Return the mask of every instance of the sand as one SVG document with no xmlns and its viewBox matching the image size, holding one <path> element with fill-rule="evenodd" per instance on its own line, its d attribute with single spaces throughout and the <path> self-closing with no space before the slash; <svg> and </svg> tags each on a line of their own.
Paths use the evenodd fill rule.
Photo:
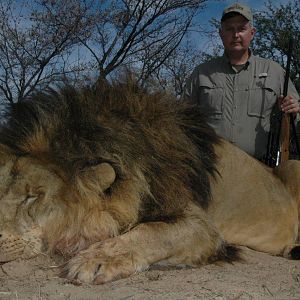
<svg viewBox="0 0 300 300">
<path fill-rule="evenodd" d="M 241 300 L 258 299 L 300 299 L 300 265 L 299 261 L 288 260 L 281 257 L 276 257 L 243 248 L 244 261 L 231 264 L 209 265 L 198 268 L 162 268 L 155 266 L 145 272 L 132 275 L 131 277 L 102 285 L 90 285 L 86 284 L 76 285 L 64 279 L 59 277 L 59 269 L 54 261 L 46 256 L 41 256 L 25 261 L 15 261 L 1 265 L 0 270 L 0 299 L 43 300 L 60 300 L 64 299 L 77 300 L 116 299 L 120 300 L 135 299 L 145 300 L 150 299 L 162 299 L 166 300 L 189 299 Z"/>
</svg>

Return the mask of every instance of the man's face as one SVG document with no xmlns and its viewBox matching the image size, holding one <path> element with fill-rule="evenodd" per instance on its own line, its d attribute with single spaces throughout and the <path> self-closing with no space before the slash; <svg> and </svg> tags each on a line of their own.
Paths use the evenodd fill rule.
<svg viewBox="0 0 300 300">
<path fill-rule="evenodd" d="M 220 31 L 219 32 L 221 38 L 225 49 L 229 53 L 242 52 L 246 51 L 249 47 L 249 45 L 254 36 L 255 32 L 255 28 L 252 27 L 250 23 L 247 19 L 240 15 L 236 15 L 222 22 Z"/>
</svg>

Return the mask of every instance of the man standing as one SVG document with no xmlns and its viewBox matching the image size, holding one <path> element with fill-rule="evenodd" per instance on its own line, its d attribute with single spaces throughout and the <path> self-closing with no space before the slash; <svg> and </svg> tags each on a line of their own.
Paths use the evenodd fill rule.
<svg viewBox="0 0 300 300">
<path fill-rule="evenodd" d="M 273 108 L 280 103 L 281 110 L 285 113 L 296 115 L 300 112 L 299 102 L 299 96 L 293 84 L 289 81 L 288 96 L 282 97 L 285 73 L 278 63 L 252 55 L 249 46 L 257 30 L 253 27 L 253 16 L 250 8 L 238 2 L 226 8 L 223 12 L 219 32 L 224 48 L 224 55 L 196 67 L 186 85 L 186 96 L 197 103 L 207 105 L 213 108 L 213 115 L 211 124 L 219 135 L 238 146 L 249 154 L 260 159 L 266 154 L 268 135 L 270 128 L 270 116 Z"/>
</svg>

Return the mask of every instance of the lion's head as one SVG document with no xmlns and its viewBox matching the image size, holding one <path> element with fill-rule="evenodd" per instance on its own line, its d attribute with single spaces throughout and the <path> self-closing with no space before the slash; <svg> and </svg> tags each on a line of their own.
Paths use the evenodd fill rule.
<svg viewBox="0 0 300 300">
<path fill-rule="evenodd" d="M 8 261 L 20 257 L 29 257 L 47 249 L 58 252 L 65 256 L 69 256 L 86 247 L 91 243 L 117 235 L 126 226 L 130 223 L 134 224 L 137 220 L 137 206 L 134 202 L 138 202 L 138 198 L 129 200 L 124 205 L 120 205 L 120 200 L 126 201 L 126 194 L 123 199 L 114 198 L 111 202 L 109 190 L 115 181 L 116 175 L 112 166 L 105 162 L 96 162 L 92 165 L 80 168 L 76 177 L 71 179 L 54 165 L 48 164 L 37 159 L 27 156 L 22 157 L 2 155 L 0 170 L 0 178 L 6 179 L 1 182 L 0 215 L 1 220 L 0 261 Z M 129 184 L 127 189 L 132 188 L 130 196 L 134 195 L 134 186 Z"/>
<path fill-rule="evenodd" d="M 8 121 L 1 129 L 0 142 L 0 220 L 2 236 L 0 243 L 0 261 L 13 259 L 14 254 L 9 257 L 9 247 L 15 248 L 14 253 L 22 252 L 26 247 L 28 256 L 45 249 L 58 252 L 65 256 L 72 255 L 94 242 L 118 235 L 141 222 L 173 219 L 182 213 L 188 202 L 192 201 L 205 208 L 208 204 L 210 191 L 209 176 L 214 173 L 216 157 L 212 146 L 219 141 L 212 129 L 207 125 L 205 113 L 195 107 L 163 94 L 149 94 L 132 85 L 121 86 L 101 86 L 94 88 L 79 90 L 67 87 L 58 92 L 38 93 L 31 98 L 12 107 Z M 28 245 L 32 246 L 32 254 L 28 249 Z"/>
</svg>

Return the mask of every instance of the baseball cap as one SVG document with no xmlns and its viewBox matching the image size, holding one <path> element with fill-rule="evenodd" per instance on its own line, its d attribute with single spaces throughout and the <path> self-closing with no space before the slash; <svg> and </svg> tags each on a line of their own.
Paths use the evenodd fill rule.
<svg viewBox="0 0 300 300">
<path fill-rule="evenodd" d="M 252 13 L 251 8 L 243 4 L 239 3 L 235 3 L 225 8 L 222 14 L 221 22 L 228 18 L 231 15 L 236 13 L 241 15 L 251 22 L 253 22 L 253 17 Z"/>
</svg>

